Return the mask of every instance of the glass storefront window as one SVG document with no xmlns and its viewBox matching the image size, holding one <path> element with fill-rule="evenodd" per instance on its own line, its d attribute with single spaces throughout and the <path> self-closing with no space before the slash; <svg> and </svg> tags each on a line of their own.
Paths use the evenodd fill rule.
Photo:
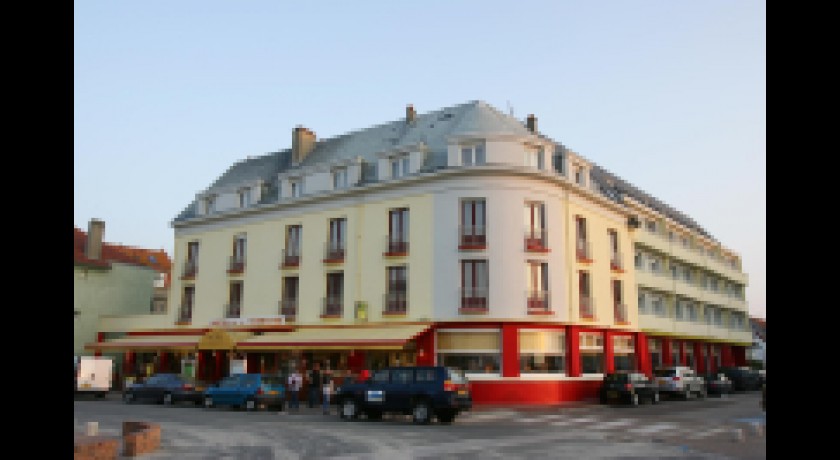
<svg viewBox="0 0 840 460">
<path fill-rule="evenodd" d="M 555 373 L 562 374 L 566 372 L 565 359 L 565 330 L 535 330 L 523 329 L 518 332 L 519 339 L 520 373 Z"/>
<path fill-rule="evenodd" d="M 440 353 L 438 356 L 438 365 L 455 368 L 467 373 L 500 373 L 500 356 L 497 354 L 468 354 Z"/>
</svg>

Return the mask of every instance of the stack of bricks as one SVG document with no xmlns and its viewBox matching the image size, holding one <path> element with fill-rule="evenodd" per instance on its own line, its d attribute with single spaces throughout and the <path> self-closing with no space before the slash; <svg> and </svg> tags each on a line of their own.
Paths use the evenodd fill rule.
<svg viewBox="0 0 840 460">
<path fill-rule="evenodd" d="M 159 425 L 143 422 L 123 422 L 122 428 L 123 440 L 123 456 L 135 456 L 153 452 L 157 450 L 160 446 L 161 433 Z"/>
<path fill-rule="evenodd" d="M 102 436 L 89 436 L 80 434 L 75 436 L 74 449 L 74 460 L 113 460 L 117 458 L 120 445 L 119 439 Z"/>
</svg>

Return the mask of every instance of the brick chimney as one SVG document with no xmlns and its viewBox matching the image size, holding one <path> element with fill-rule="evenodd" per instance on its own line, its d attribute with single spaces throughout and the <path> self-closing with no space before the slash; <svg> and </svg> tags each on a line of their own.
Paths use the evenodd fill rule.
<svg viewBox="0 0 840 460">
<path fill-rule="evenodd" d="M 536 117 L 532 114 L 527 115 L 527 128 L 530 132 L 535 133 L 537 132 L 537 121 Z"/>
<path fill-rule="evenodd" d="M 85 256 L 89 259 L 94 260 L 99 260 L 102 255 L 102 243 L 105 223 L 101 220 L 95 219 L 91 219 L 89 223 L 85 252 Z"/>
<path fill-rule="evenodd" d="M 411 124 L 415 121 L 416 117 L 416 112 L 412 104 L 408 104 L 406 107 L 406 122 L 407 124 Z"/>
<path fill-rule="evenodd" d="M 292 159 L 293 163 L 298 164 L 313 150 L 316 142 L 316 136 L 314 132 L 302 126 L 298 125 L 293 131 L 292 150 Z"/>
</svg>

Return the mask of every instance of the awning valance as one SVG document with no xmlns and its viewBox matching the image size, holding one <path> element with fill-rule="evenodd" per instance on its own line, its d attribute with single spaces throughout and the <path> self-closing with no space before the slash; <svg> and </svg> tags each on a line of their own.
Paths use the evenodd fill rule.
<svg viewBox="0 0 840 460">
<path fill-rule="evenodd" d="M 254 350 L 281 350 L 296 349 L 300 350 L 319 349 L 329 349 L 336 350 L 343 349 L 396 350 L 404 349 L 408 342 L 429 328 L 427 324 L 415 325 L 350 326 L 344 327 L 323 327 L 301 328 L 291 332 L 269 333 L 259 335 L 237 342 L 236 348 L 243 351 Z"/>
<path fill-rule="evenodd" d="M 117 351 L 134 350 L 197 350 L 198 343 L 202 337 L 201 335 L 173 335 L 169 336 L 165 335 L 156 335 L 152 336 L 127 336 L 100 342 L 89 343 L 85 345 L 85 350 L 99 350 L 104 351 L 113 350 Z"/>
</svg>

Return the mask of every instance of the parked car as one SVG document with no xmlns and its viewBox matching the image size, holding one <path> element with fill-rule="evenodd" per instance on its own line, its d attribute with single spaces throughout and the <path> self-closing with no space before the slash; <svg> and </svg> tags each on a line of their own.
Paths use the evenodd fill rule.
<svg viewBox="0 0 840 460">
<path fill-rule="evenodd" d="M 153 401 L 161 404 L 170 405 L 179 402 L 191 402 L 195 404 L 201 404 L 204 385 L 188 381 L 178 374 L 170 373 L 160 373 L 147 378 L 142 382 L 129 384 L 123 391 L 123 401 L 128 404 L 142 400 Z"/>
<path fill-rule="evenodd" d="M 745 366 L 740 366 L 736 367 L 721 367 L 717 372 L 724 373 L 733 383 L 733 391 L 753 391 L 761 389 L 760 375 L 757 371 Z"/>
<path fill-rule="evenodd" d="M 333 401 L 339 408 L 340 417 L 345 420 L 353 420 L 364 414 L 370 419 L 380 419 L 384 413 L 394 413 L 411 415 L 415 424 L 429 424 L 434 415 L 440 423 L 450 424 L 460 412 L 471 409 L 472 401 L 468 383 L 462 372 L 456 369 L 440 366 L 421 366 L 419 367 L 389 367 L 376 371 L 370 378 L 360 382 L 343 384 L 336 390 Z"/>
<path fill-rule="evenodd" d="M 731 394 L 733 385 L 731 380 L 728 379 L 725 374 L 718 372 L 710 373 L 703 374 L 706 384 L 706 389 L 708 394 L 721 395 Z"/>
<path fill-rule="evenodd" d="M 618 371 L 613 373 L 609 373 L 604 376 L 603 382 L 599 390 L 599 397 L 602 404 L 608 403 L 612 401 L 619 401 L 628 403 L 633 406 L 638 406 L 641 402 L 647 401 L 653 404 L 659 403 L 659 392 L 656 382 L 650 379 L 644 374 L 636 372 Z"/>
<path fill-rule="evenodd" d="M 707 394 L 706 385 L 704 379 L 696 374 L 690 367 L 684 366 L 672 366 L 661 368 L 654 370 L 654 376 L 659 392 L 671 396 L 679 396 L 685 399 L 689 399 L 693 396 L 705 397 Z"/>
<path fill-rule="evenodd" d="M 206 408 L 211 408 L 217 406 L 231 406 L 245 409 L 250 411 L 259 409 L 260 407 L 284 409 L 285 403 L 286 388 L 282 375 L 257 374 L 235 374 L 225 378 L 215 385 L 205 389 L 203 401 Z"/>
</svg>

